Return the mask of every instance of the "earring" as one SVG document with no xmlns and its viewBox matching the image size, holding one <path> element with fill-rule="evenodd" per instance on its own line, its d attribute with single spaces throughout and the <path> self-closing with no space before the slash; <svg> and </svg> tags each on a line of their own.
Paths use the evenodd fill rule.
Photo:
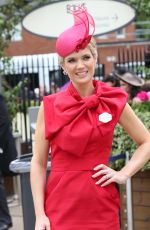
<svg viewBox="0 0 150 230">
<path fill-rule="evenodd" d="M 63 74 L 66 75 L 68 74 L 63 70 Z"/>
</svg>

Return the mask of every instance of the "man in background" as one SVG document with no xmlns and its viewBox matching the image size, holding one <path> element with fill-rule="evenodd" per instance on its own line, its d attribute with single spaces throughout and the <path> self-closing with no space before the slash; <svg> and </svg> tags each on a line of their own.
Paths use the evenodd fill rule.
<svg viewBox="0 0 150 230">
<path fill-rule="evenodd" d="M 9 170 L 9 163 L 16 158 L 17 154 L 15 143 L 12 133 L 11 128 L 11 124 L 9 118 L 9 116 L 5 102 L 1 94 L 0 97 L 0 230 L 6 230 L 12 226 L 12 222 L 8 207 L 6 194 L 3 182 L 4 176 L 10 176 L 14 174 Z"/>
</svg>

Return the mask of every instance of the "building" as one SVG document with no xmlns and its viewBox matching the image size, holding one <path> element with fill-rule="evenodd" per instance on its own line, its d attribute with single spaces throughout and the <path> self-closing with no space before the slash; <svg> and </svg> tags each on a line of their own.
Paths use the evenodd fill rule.
<svg viewBox="0 0 150 230">
<path fill-rule="evenodd" d="M 127 52 L 131 52 L 132 49 L 133 53 L 137 52 L 135 51 L 141 52 L 142 57 L 141 57 L 144 61 L 144 53 L 147 47 L 150 42 L 146 41 L 145 42 L 139 41 L 137 41 L 135 26 L 134 22 L 132 22 L 132 23 L 124 28 L 118 30 L 118 31 L 97 37 L 96 38 L 97 43 L 98 47 L 99 57 L 99 61 L 97 61 L 105 66 L 105 75 L 109 74 L 114 68 L 114 65 L 120 61 L 118 56 L 119 54 L 119 50 L 123 55 L 122 51 Z M 33 55 L 44 54 L 55 53 L 55 39 L 51 39 L 40 37 L 30 33 L 24 29 L 22 31 L 21 27 L 19 31 L 14 35 L 13 40 L 5 51 L 7 55 L 12 57 L 13 56 Z M 134 57 L 137 54 L 133 54 L 131 59 L 138 59 Z M 128 63 L 128 58 L 124 57 L 126 60 Z"/>
</svg>

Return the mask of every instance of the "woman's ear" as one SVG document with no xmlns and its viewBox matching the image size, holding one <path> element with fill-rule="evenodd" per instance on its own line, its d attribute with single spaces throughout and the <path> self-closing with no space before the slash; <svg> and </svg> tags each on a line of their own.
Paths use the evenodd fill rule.
<svg viewBox="0 0 150 230">
<path fill-rule="evenodd" d="M 63 74 L 66 75 L 67 75 L 67 71 L 66 73 L 63 69 Z"/>
<path fill-rule="evenodd" d="M 67 75 L 67 71 L 66 73 L 64 66 L 63 68 L 63 65 L 61 65 L 62 71 L 63 69 L 63 74 L 66 75 Z"/>
</svg>

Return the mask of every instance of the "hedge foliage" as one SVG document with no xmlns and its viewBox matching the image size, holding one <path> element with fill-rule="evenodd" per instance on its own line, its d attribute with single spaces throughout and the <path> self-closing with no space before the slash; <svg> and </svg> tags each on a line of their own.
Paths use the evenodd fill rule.
<svg viewBox="0 0 150 230">
<path fill-rule="evenodd" d="M 115 129 L 114 136 L 114 138 L 112 148 L 112 155 L 114 156 L 119 154 L 128 152 L 130 157 L 132 156 L 137 147 L 135 143 L 133 141 L 128 135 L 122 127 L 118 124 Z M 142 102 L 144 103 L 140 103 L 134 104 L 131 106 L 133 110 L 134 110 L 136 114 L 144 124 L 150 132 L 150 102 Z M 125 160 L 116 160 L 112 165 L 113 168 L 117 170 L 121 169 L 124 165 L 125 164 Z M 150 169 L 150 161 L 148 161 L 141 170 L 143 171 L 149 169 Z M 131 125 L 132 127 L 132 124 Z"/>
</svg>

